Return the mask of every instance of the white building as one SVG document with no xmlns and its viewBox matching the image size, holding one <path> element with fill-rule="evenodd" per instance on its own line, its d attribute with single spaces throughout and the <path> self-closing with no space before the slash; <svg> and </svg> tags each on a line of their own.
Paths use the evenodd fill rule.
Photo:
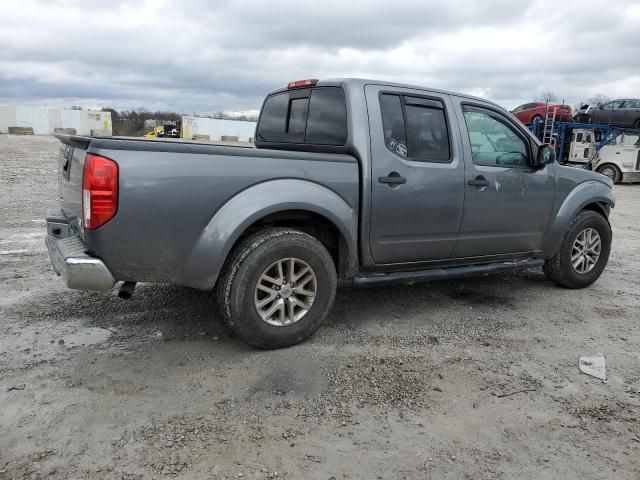
<svg viewBox="0 0 640 480">
<path fill-rule="evenodd" d="M 77 135 L 112 135 L 112 128 L 111 113 L 102 111 L 65 109 L 56 107 L 20 106 L 6 105 L 0 105 L 0 133 L 8 133 L 8 127 L 29 127 L 33 129 L 33 133 L 46 135 L 55 133 L 56 128 L 75 129 Z"/>
<path fill-rule="evenodd" d="M 15 106 L 11 105 L 0 105 L 0 133 L 8 133 L 8 126 L 17 126 L 16 119 Z"/>
<path fill-rule="evenodd" d="M 256 127 L 256 122 L 233 120 L 204 118 L 189 116 L 182 116 L 181 137 L 187 139 L 191 139 L 196 135 L 207 135 L 213 141 L 219 141 L 222 136 L 236 136 L 241 141 L 247 142 L 253 139 Z"/>
</svg>

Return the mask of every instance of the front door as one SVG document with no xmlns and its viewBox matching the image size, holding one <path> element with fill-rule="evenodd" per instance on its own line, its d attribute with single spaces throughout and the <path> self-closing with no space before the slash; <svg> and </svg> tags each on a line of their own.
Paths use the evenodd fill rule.
<svg viewBox="0 0 640 480">
<path fill-rule="evenodd" d="M 498 110 L 467 102 L 463 99 L 453 99 L 459 113 L 466 163 L 465 196 L 464 215 L 454 257 L 475 257 L 540 251 L 553 206 L 555 186 L 554 165 L 548 165 L 540 169 L 534 169 L 529 166 L 532 153 L 532 138 Z"/>
<path fill-rule="evenodd" d="M 460 135 L 449 96 L 417 90 L 368 85 L 365 89 L 370 126 L 371 150 L 371 189 L 370 244 L 372 257 L 376 264 L 393 264 L 448 259 L 454 249 L 463 212 L 464 182 L 464 165 L 460 144 Z"/>
</svg>

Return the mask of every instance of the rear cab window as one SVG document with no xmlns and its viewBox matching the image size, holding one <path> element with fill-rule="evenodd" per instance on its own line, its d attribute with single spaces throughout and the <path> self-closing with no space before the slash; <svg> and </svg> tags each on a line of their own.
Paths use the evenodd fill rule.
<svg viewBox="0 0 640 480">
<path fill-rule="evenodd" d="M 340 147 L 346 144 L 348 135 L 347 124 L 347 111 L 344 90 L 339 87 L 316 87 L 312 88 L 295 89 L 270 95 L 265 101 L 259 119 L 256 135 L 256 144 L 268 147 L 278 147 L 285 148 L 287 144 L 299 146 L 310 145 Z"/>
</svg>

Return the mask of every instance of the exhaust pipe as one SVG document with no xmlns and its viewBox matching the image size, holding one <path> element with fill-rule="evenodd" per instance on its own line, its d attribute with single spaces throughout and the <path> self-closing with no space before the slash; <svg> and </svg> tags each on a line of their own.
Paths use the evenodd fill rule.
<svg viewBox="0 0 640 480">
<path fill-rule="evenodd" d="M 136 282 L 132 282 L 126 281 L 121 286 L 118 292 L 118 296 L 122 299 L 130 299 L 133 295 L 136 284 Z"/>
</svg>

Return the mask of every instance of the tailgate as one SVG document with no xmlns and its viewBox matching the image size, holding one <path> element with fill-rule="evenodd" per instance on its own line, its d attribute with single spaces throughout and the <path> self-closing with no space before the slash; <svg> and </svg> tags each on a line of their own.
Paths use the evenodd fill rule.
<svg viewBox="0 0 640 480">
<path fill-rule="evenodd" d="M 79 233 L 81 233 L 82 203 L 82 186 L 83 170 L 86 152 L 92 139 L 84 137 L 61 135 L 55 135 L 62 143 L 59 151 L 57 168 L 58 174 L 58 188 L 60 199 L 60 205 L 63 215 L 71 220 L 73 224 L 77 225 Z"/>
</svg>

